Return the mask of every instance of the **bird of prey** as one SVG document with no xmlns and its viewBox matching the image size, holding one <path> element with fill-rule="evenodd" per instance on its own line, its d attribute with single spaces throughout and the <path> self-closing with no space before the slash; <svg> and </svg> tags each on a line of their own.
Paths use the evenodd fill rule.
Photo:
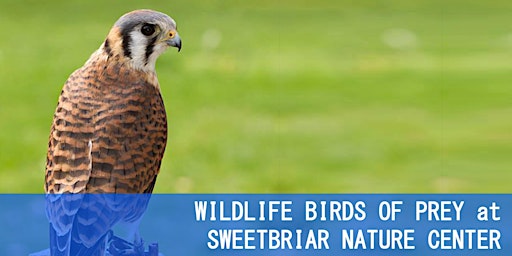
<svg viewBox="0 0 512 256">
<path fill-rule="evenodd" d="M 45 190 L 47 194 L 47 214 L 50 221 L 50 247 L 52 255 L 103 255 L 99 250 L 104 250 L 106 235 L 111 226 L 120 221 L 137 223 L 146 208 L 149 197 L 140 197 L 138 202 L 122 199 L 113 203 L 109 198 L 99 197 L 86 198 L 81 195 L 93 193 L 133 194 L 140 193 L 147 195 L 152 192 L 158 175 L 167 140 L 167 125 L 166 114 L 155 69 L 155 61 L 169 47 L 181 48 L 181 40 L 178 34 L 175 21 L 166 14 L 151 10 L 136 10 L 123 15 L 114 25 L 101 45 L 91 56 L 83 66 L 71 74 L 63 87 L 54 116 L 49 139 L 45 180 Z M 79 230 L 93 230 L 94 235 L 86 237 Z M 98 212 L 98 216 L 90 217 L 93 211 Z M 75 197 L 64 197 L 68 193 Z"/>
</svg>

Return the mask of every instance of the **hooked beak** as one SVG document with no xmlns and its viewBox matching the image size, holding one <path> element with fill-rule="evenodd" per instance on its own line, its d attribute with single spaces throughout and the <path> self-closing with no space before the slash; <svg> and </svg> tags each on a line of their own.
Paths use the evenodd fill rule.
<svg viewBox="0 0 512 256">
<path fill-rule="evenodd" d="M 181 49 L 181 46 L 182 44 L 180 36 L 176 33 L 176 35 L 172 38 L 165 41 L 168 45 L 174 47 L 178 48 L 178 53 Z"/>
</svg>

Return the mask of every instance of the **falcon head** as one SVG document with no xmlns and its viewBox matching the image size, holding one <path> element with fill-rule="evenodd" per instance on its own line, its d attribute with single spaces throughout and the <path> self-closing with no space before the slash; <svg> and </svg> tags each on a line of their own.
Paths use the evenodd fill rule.
<svg viewBox="0 0 512 256">
<path fill-rule="evenodd" d="M 154 71 L 157 58 L 170 46 L 175 47 L 180 51 L 181 47 L 181 39 L 178 34 L 176 27 L 176 22 L 170 17 L 163 13 L 151 10 L 135 10 L 120 17 L 108 34 L 107 38 L 101 48 L 108 56 L 107 58 L 118 57 L 120 61 L 126 61 L 134 68 L 145 71 Z"/>
</svg>

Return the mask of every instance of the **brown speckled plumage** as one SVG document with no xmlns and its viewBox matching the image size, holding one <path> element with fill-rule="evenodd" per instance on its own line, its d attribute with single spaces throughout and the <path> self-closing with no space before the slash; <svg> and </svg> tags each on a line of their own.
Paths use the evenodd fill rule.
<svg viewBox="0 0 512 256">
<path fill-rule="evenodd" d="M 127 27 L 122 27 L 123 23 L 118 21 L 98 51 L 94 53 L 84 66 L 73 73 L 66 82 L 59 99 L 51 130 L 47 158 L 45 192 L 50 193 L 143 193 L 152 192 L 164 152 L 167 138 L 167 127 L 165 110 L 153 63 L 148 63 L 149 56 L 153 53 L 153 47 L 144 46 L 146 51 L 150 48 L 151 52 L 144 52 L 145 63 L 134 63 L 137 59 L 126 55 L 126 51 L 134 55 L 133 50 L 125 48 L 131 46 L 123 43 L 130 36 L 129 32 L 137 25 L 136 21 L 125 22 Z M 175 27 L 170 34 L 176 38 Z M 130 39 L 131 44 L 138 43 Z"/>
<path fill-rule="evenodd" d="M 101 193 L 132 193 L 151 192 L 160 166 L 166 144 L 167 134 L 166 115 L 158 84 L 154 84 L 154 75 L 132 69 L 118 62 L 102 60 L 100 55 L 98 60 L 93 60 L 70 76 L 63 89 L 54 117 L 49 144 L 46 181 L 46 191 L 50 193 L 78 192 Z"/>
</svg>

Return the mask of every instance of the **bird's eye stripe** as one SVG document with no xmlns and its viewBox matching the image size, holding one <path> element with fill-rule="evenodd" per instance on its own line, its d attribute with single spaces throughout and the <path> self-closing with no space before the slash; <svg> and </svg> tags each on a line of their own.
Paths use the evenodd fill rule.
<svg viewBox="0 0 512 256">
<path fill-rule="evenodd" d="M 155 37 L 151 39 L 150 40 L 147 45 L 146 48 L 145 57 L 146 55 L 146 65 L 147 63 L 149 59 L 149 58 L 153 52 L 153 50 L 157 37 Z"/>
</svg>

